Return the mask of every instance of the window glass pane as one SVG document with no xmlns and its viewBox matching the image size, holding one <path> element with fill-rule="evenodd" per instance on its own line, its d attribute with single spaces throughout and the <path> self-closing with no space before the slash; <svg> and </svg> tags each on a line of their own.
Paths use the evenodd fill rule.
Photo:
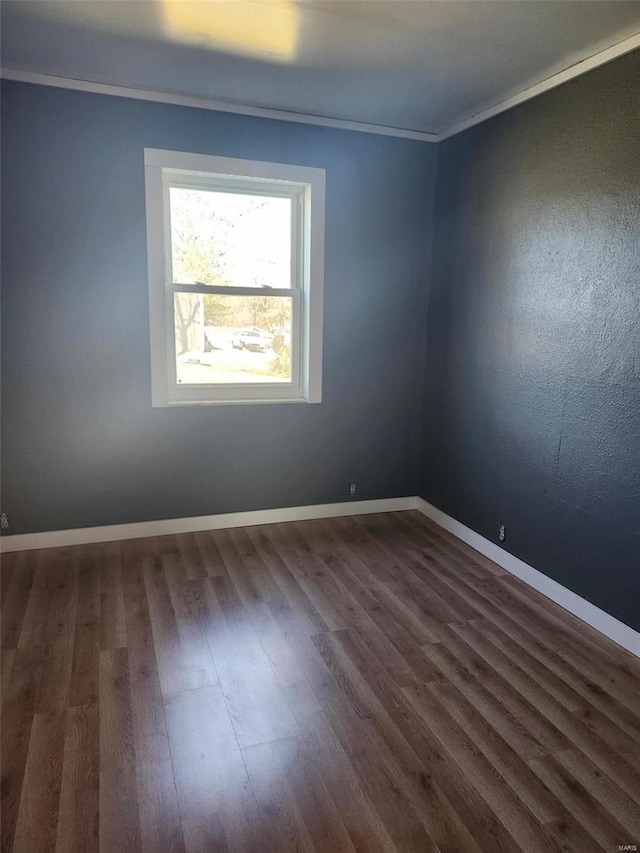
<svg viewBox="0 0 640 853">
<path fill-rule="evenodd" d="M 291 342 L 292 320 L 292 298 L 263 295 L 249 296 L 234 296 L 175 293 L 174 298 L 177 382 L 181 384 L 224 384 L 292 382 Z"/>
<path fill-rule="evenodd" d="M 291 284 L 291 199 L 170 187 L 171 241 L 173 279 L 175 283 L 201 283 L 220 286 L 288 288 Z"/>
</svg>

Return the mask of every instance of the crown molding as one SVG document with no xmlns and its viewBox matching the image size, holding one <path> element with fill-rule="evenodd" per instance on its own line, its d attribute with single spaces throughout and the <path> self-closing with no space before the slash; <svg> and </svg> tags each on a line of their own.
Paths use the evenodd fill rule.
<svg viewBox="0 0 640 853">
<path fill-rule="evenodd" d="M 567 68 L 525 88 L 515 95 L 487 107 L 455 123 L 447 129 L 436 134 L 436 141 L 442 141 L 548 91 L 637 49 L 640 48 L 640 32 L 626 39 L 568 67 Z"/>
<path fill-rule="evenodd" d="M 85 92 L 207 110 L 275 120 L 314 125 L 336 129 L 415 140 L 432 143 L 438 141 L 435 134 L 400 128 L 289 111 L 255 106 L 237 104 L 178 93 L 148 90 L 29 71 L 3 68 L 0 72 L 0 77 L 9 80 Z"/>
<path fill-rule="evenodd" d="M 457 134 L 633 51 L 640 48 L 640 33 L 637 33 L 540 81 L 531 84 L 518 93 L 458 121 L 449 127 L 436 133 L 419 131 L 303 113 L 232 103 L 178 93 L 135 88 L 17 69 L 0 68 L 0 77 L 4 79 L 72 90 L 242 115 L 408 139 L 432 143 L 443 141 Z"/>
</svg>

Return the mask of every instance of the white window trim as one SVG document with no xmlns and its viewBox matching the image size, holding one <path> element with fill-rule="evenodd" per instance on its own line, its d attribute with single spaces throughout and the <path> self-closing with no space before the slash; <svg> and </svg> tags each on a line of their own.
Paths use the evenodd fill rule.
<svg viewBox="0 0 640 853">
<path fill-rule="evenodd" d="M 254 404 L 275 403 L 321 403 L 324 245 L 325 170 L 316 168 L 155 149 L 144 149 L 151 356 L 152 406 Z M 175 359 L 173 347 L 173 291 L 170 271 L 170 252 L 165 217 L 165 174 L 178 170 L 192 173 L 194 181 L 215 183 L 215 175 L 223 175 L 227 187 L 230 176 L 236 181 L 238 190 L 259 191 L 266 181 L 290 184 L 291 191 L 283 194 L 299 196 L 302 233 L 303 257 L 296 259 L 294 246 L 292 263 L 299 264 L 300 289 L 283 289 L 282 294 L 293 298 L 293 324 L 300 322 L 299 352 L 292 352 L 293 383 L 256 383 L 205 385 L 182 385 L 175 382 Z M 224 288 L 227 294 L 255 295 L 255 288 Z M 194 286 L 194 292 L 211 292 L 210 288 Z M 269 290 L 276 297 L 280 291 Z"/>
</svg>

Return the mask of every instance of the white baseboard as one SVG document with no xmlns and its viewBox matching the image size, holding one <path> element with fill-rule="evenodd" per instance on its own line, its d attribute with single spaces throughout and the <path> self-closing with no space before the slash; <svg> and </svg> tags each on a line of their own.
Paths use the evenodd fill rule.
<svg viewBox="0 0 640 853">
<path fill-rule="evenodd" d="M 640 656 L 640 633 L 620 621 L 492 542 L 456 520 L 421 498 L 416 498 L 417 509 L 437 524 L 487 557 L 510 573 L 514 575 L 633 654 Z"/>
<path fill-rule="evenodd" d="M 150 521 L 145 522 L 23 534 L 0 536 L 0 553 L 54 547 L 78 545 L 172 534 L 204 531 L 215 529 L 240 527 L 291 521 L 407 510 L 416 508 L 416 496 L 336 503 L 261 510 L 204 516 Z"/>
<path fill-rule="evenodd" d="M 631 628 L 435 507 L 419 497 L 403 497 L 272 509 L 87 528 L 1 536 L 0 541 L 0 553 L 43 548 L 77 545 L 171 534 L 184 533 L 310 519 L 379 513 L 417 509 L 428 518 L 567 610 L 630 652 L 640 657 L 640 634 Z"/>
</svg>

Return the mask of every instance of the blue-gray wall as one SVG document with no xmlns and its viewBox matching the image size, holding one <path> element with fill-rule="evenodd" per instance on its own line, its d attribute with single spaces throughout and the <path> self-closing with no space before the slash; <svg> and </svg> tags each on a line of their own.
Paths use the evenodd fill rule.
<svg viewBox="0 0 640 853">
<path fill-rule="evenodd" d="M 489 539 L 496 540 L 499 524 L 506 524 L 508 550 L 631 626 L 640 629 L 640 53 L 635 52 L 439 145 L 432 280 L 430 300 L 421 495 Z"/>
<path fill-rule="evenodd" d="M 15 533 L 348 500 L 348 483 L 357 482 L 359 499 L 412 495 L 417 493 L 426 320 L 428 250 L 435 171 L 435 147 L 424 143 L 6 82 L 2 86 L 2 506 Z M 323 403 L 316 405 L 273 405 L 151 409 L 143 168 L 144 146 L 308 165 L 327 169 Z"/>
<path fill-rule="evenodd" d="M 634 53 L 439 145 L 435 227 L 432 222 L 436 147 L 427 144 L 9 83 L 3 84 L 2 123 L 2 436 L 3 510 L 10 515 L 12 533 L 345 500 L 349 481 L 358 483 L 360 499 L 419 494 L 491 540 L 504 522 L 509 550 L 623 621 L 640 629 L 640 54 Z M 146 146 L 297 163 L 327 168 L 326 299 L 324 347 L 324 401 L 321 405 L 150 409 L 142 148 Z M 432 233 L 434 249 L 427 324 L 426 310 Z"/>
</svg>

